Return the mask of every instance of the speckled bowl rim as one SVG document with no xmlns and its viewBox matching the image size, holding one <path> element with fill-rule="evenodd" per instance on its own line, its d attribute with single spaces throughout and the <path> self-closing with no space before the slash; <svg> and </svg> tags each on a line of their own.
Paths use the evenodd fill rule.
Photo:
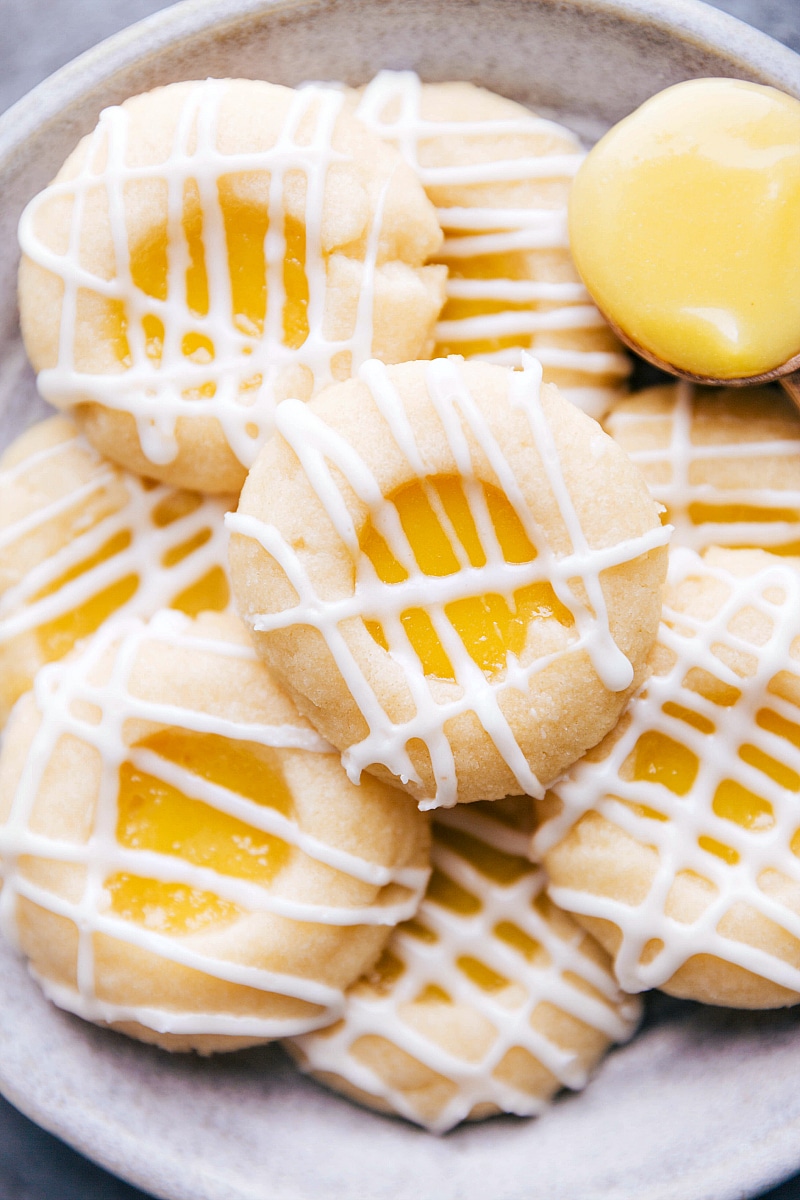
<svg viewBox="0 0 800 1200">
<path fill-rule="evenodd" d="M 28 140 L 57 125 L 65 111 L 121 73 L 141 65 L 190 38 L 215 29 L 227 30 L 246 24 L 252 17 L 318 11 L 323 20 L 326 7 L 358 5 L 362 0 L 184 0 L 112 36 L 56 72 L 0 116 L 0 180 L 25 160 Z M 154 1162 L 153 1146 L 109 1120 L 110 1113 L 72 1107 L 57 1096 L 32 1095 L 25 1085 L 25 1053 L 22 1049 L 0 1060 L 0 1091 L 27 1116 L 132 1183 L 174 1200 L 243 1200 L 244 1191 L 229 1191 L 224 1180 L 204 1170 L 202 1164 L 187 1176 L 185 1162 L 162 1146 L 158 1150 L 158 1162 Z M 760 76 L 800 97 L 800 58 L 791 50 L 733 17 L 696 0 L 544 0 L 555 7 L 566 5 L 612 19 L 617 18 L 670 35 L 698 48 L 722 53 L 746 75 Z M 800 1113 L 786 1113 L 755 1153 L 746 1145 L 723 1165 L 711 1161 L 702 1177 L 695 1172 L 676 1192 L 655 1185 L 651 1195 L 666 1200 L 679 1196 L 700 1200 L 731 1200 L 772 1186 L 800 1166 Z M 8 947 L 0 945 L 0 1000 L 3 987 L 23 987 L 24 969 Z M 276 1200 L 301 1200 L 300 1192 L 277 1185 L 268 1192 Z M 781 1016 L 776 1021 L 795 1049 L 796 1035 Z M 626 1200 L 613 1185 L 602 1195 Z M 263 1200 L 267 1193 L 258 1185 L 252 1193 L 253 1200 Z M 59 1014 L 58 1020 L 71 1024 L 75 1019 Z M 31 1007 L 46 1003 L 36 994 Z M 94 1029 L 100 1039 L 111 1036 Z"/>
</svg>

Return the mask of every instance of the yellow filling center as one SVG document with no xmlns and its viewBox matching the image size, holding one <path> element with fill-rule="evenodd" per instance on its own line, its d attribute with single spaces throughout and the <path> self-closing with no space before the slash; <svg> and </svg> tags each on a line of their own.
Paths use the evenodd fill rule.
<svg viewBox="0 0 800 1200">
<path fill-rule="evenodd" d="M 62 659 L 78 641 L 92 634 L 109 618 L 134 597 L 140 586 L 140 577 L 136 571 L 128 571 L 108 585 L 37 628 L 36 635 L 43 658 L 48 662 Z M 229 586 L 223 568 L 217 565 L 172 596 L 168 606 L 194 617 L 201 611 L 224 611 L 230 600 Z M 133 530 L 125 529 L 114 534 L 97 552 L 73 564 L 62 574 L 31 597 L 31 604 L 56 593 L 62 588 L 128 549 L 133 539 Z M 163 499 L 152 511 L 151 518 L 156 528 L 164 528 L 198 508 L 203 499 L 196 493 L 176 490 Z M 211 529 L 206 529 L 164 551 L 160 566 L 169 569 L 188 557 L 211 537 Z M 82 508 L 75 512 L 74 525 L 64 529 L 64 543 L 87 531 L 86 515 Z"/>
<path fill-rule="evenodd" d="M 570 199 L 570 231 L 573 253 L 580 274 L 601 309 L 635 342 L 663 361 L 700 376 L 729 379 L 768 372 L 800 352 L 800 221 L 800 102 L 773 89 L 736 80 L 708 79 L 685 82 L 658 94 L 614 128 L 593 148 L 575 179 Z"/>
<path fill-rule="evenodd" d="M 56 661 L 65 656 L 79 640 L 96 631 L 103 622 L 131 599 L 138 589 L 139 579 L 135 573 L 128 573 L 63 614 L 39 626 L 36 634 L 45 661 Z M 127 549 L 132 539 L 130 531 L 125 530 L 115 535 L 104 544 L 99 551 L 74 565 L 30 599 L 35 602 L 55 593 L 70 582 Z"/>
<path fill-rule="evenodd" d="M 785 523 L 795 526 L 800 520 L 800 513 L 795 509 L 738 504 L 713 504 L 697 502 L 688 505 L 688 515 L 693 525 L 701 527 L 706 524 L 774 524 Z M 778 555 L 794 557 L 800 555 L 800 540 L 794 540 L 769 546 L 769 552 Z M 667 507 L 662 514 L 662 523 L 669 524 L 674 519 Z M 737 544 L 734 548 L 751 548 L 755 543 L 744 541 L 741 546 Z"/>
<path fill-rule="evenodd" d="M 631 758 L 632 778 L 636 781 L 660 784 L 679 797 L 688 797 L 698 774 L 700 762 L 696 754 L 680 742 L 658 731 L 647 731 L 639 737 Z M 712 810 L 716 816 L 751 832 L 757 833 L 771 829 L 776 821 L 771 802 L 732 778 L 725 778 L 717 785 L 712 801 Z M 800 791 L 800 776 L 784 764 L 749 743 L 739 748 L 739 758 L 771 780 L 792 791 Z M 733 865 L 739 861 L 739 851 L 704 833 L 697 839 L 700 847 Z M 665 710 L 705 733 L 713 732 L 714 727 L 706 718 L 680 706 L 670 703 L 663 706 Z M 632 805 L 638 815 L 664 821 L 664 814 L 646 805 Z M 764 709 L 758 716 L 758 723 L 774 731 L 773 714 Z"/>
<path fill-rule="evenodd" d="M 468 258 L 441 259 L 447 264 L 450 279 L 489 280 L 529 280 L 530 271 L 524 255 L 516 253 L 482 255 Z M 466 339 L 457 337 L 437 343 L 434 353 L 436 357 L 458 354 L 470 357 L 495 353 L 505 349 L 532 346 L 533 335 L 516 333 L 507 335 Z M 529 303 L 500 299 L 450 297 L 446 302 L 441 314 L 441 321 L 458 321 L 501 313 L 530 311 L 539 306 Z"/>
<path fill-rule="evenodd" d="M 125 761 L 119 771 L 117 838 L 119 846 L 177 857 L 192 865 L 268 887 L 289 860 L 292 848 L 280 838 L 266 833 L 200 798 L 203 780 L 262 806 L 272 808 L 289 817 L 293 812 L 293 800 L 274 749 L 251 743 L 238 742 L 216 735 L 169 728 L 144 738 L 138 745 L 197 777 L 197 788 L 184 791 L 155 774 L 150 774 Z M 119 872 L 105 881 L 111 897 L 111 908 L 117 915 L 165 934 L 188 934 L 212 924 L 231 921 L 243 910 L 207 889 Z"/>
<path fill-rule="evenodd" d="M 269 267 L 264 246 L 269 232 L 268 192 L 269 175 L 257 171 L 221 176 L 217 183 L 217 197 L 221 216 L 230 288 L 230 321 L 239 332 L 255 339 L 262 337 L 270 303 L 268 283 Z M 280 329 L 283 344 L 295 350 L 303 345 L 309 333 L 308 313 L 309 287 L 306 269 L 306 226 L 294 216 L 284 214 L 282 231 L 284 247 L 279 294 L 273 302 L 281 304 Z M 192 316 L 206 318 L 210 310 L 210 286 L 205 235 L 206 220 L 196 182 L 186 182 L 180 231 L 172 231 L 173 238 L 182 238 L 189 259 L 182 282 L 180 298 Z M 133 249 L 130 262 L 131 277 L 136 289 L 162 302 L 168 299 L 170 284 L 170 233 L 165 215 L 161 224 Z M 126 312 L 123 303 L 115 302 L 109 306 L 106 334 L 119 361 L 127 366 L 132 362 Z M 199 330 L 186 332 L 181 341 L 181 353 L 187 360 L 203 365 L 213 362 L 217 351 L 212 339 Z M 165 334 L 163 320 L 152 312 L 141 319 L 147 357 L 157 366 L 162 362 Z M 211 379 L 186 392 L 199 397 L 212 397 L 217 387 Z M 251 382 L 258 387 L 260 377 Z"/>
<path fill-rule="evenodd" d="M 435 840 L 463 859 L 482 875 L 499 887 L 509 887 L 535 869 L 529 860 L 497 849 L 464 831 L 437 823 L 435 830 Z M 434 867 L 426 894 L 427 901 L 465 918 L 475 916 L 484 907 L 481 898 L 446 874 L 439 867 Z M 498 994 L 511 986 L 511 981 L 494 970 L 480 959 L 469 955 L 461 955 L 455 958 L 455 966 L 477 987 L 489 993 Z M 546 956 L 541 946 L 514 923 L 503 921 L 494 926 L 494 935 L 530 962 L 540 961 Z M 405 970 L 403 962 L 390 952 L 385 953 L 369 977 L 370 985 L 381 990 L 388 990 Z M 399 931 L 419 941 L 434 945 L 439 937 L 417 918 L 401 924 Z M 450 995 L 436 985 L 426 985 L 414 1003 L 453 1003 Z"/>
<path fill-rule="evenodd" d="M 476 568 L 486 566 L 487 556 L 462 480 L 451 476 L 438 476 L 406 485 L 387 498 L 394 505 L 419 570 L 427 576 L 440 577 L 458 573 L 463 561 Z M 444 605 L 444 614 L 473 660 L 489 677 L 505 668 L 508 654 L 521 655 L 524 646 L 531 621 L 551 618 L 566 626 L 573 625 L 573 616 L 558 600 L 550 584 L 539 581 L 514 591 L 511 596 L 492 593 L 455 600 Z M 484 483 L 481 487 L 499 548 L 506 563 L 519 564 L 535 561 L 536 551 L 512 505 L 498 488 Z M 426 675 L 455 680 L 454 668 L 426 609 L 417 607 L 404 610 L 399 617 Z M 382 583 L 395 584 L 408 580 L 408 573 L 371 521 L 367 523 L 359 543 Z M 379 621 L 366 620 L 367 628 L 376 642 L 388 650 L 386 635 Z"/>
</svg>

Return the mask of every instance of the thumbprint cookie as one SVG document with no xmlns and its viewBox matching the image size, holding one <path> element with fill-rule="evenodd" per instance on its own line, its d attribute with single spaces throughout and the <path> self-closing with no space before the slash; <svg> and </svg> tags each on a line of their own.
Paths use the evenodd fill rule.
<svg viewBox="0 0 800 1200">
<path fill-rule="evenodd" d="M 376 961 L 396 923 L 414 914 L 429 877 L 429 833 L 426 819 L 407 796 L 370 778 L 359 789 L 349 783 L 336 755 L 299 714 L 256 657 L 242 624 L 232 614 L 203 614 L 194 620 L 164 609 L 149 622 L 110 622 L 66 661 L 40 669 L 33 689 L 14 709 L 0 760 L 0 919 L 6 935 L 19 947 L 49 999 L 71 1012 L 171 1050 L 222 1051 L 313 1029 L 340 1016 L 344 990 Z"/>
<path fill-rule="evenodd" d="M 161 607 L 173 607 L 193 616 L 204 610 L 224 611 L 230 603 L 223 518 L 226 509 L 236 505 L 236 496 L 208 497 L 136 477 L 101 458 L 67 417 L 56 416 L 31 427 L 8 448 L 0 461 L 0 724 L 4 723 L 15 700 L 31 687 L 36 670 L 45 663 L 63 658 L 79 640 L 91 634 L 113 615 L 148 617 Z"/>
<path fill-rule="evenodd" d="M 503 1113 L 538 1115 L 561 1087 L 580 1089 L 609 1044 L 631 1037 L 639 1016 L 638 1002 L 618 991 L 606 952 L 545 896 L 544 874 L 526 859 L 533 802 L 528 797 L 514 797 L 436 814 L 433 829 L 433 875 L 416 918 L 399 926 L 375 968 L 349 990 L 340 1022 L 289 1042 L 289 1050 L 306 1070 L 336 1090 L 380 1111 L 399 1114 L 438 1133 L 461 1122 Z"/>
<path fill-rule="evenodd" d="M 553 384 L 541 388 L 541 366 L 530 357 L 523 371 L 453 358 L 388 367 L 374 361 L 362 367 L 357 378 L 329 389 L 309 405 L 287 400 L 276 411 L 277 434 L 264 448 L 249 477 L 236 514 L 229 515 L 233 590 L 258 648 L 318 730 L 343 752 L 343 761 L 354 782 L 367 770 L 407 788 L 427 808 L 524 792 L 535 796 L 614 726 L 631 692 L 643 682 L 646 658 L 658 629 L 668 536 L 640 473 L 591 418 L 561 398 Z"/>
<path fill-rule="evenodd" d="M 571 258 L 567 225 L 567 205 L 572 179 L 585 155 L 573 132 L 507 99 L 467 82 L 423 84 L 413 72 L 384 71 L 361 93 L 356 114 L 369 128 L 395 145 L 418 176 L 435 207 L 446 239 L 436 259 L 447 264 L 446 303 L 436 330 L 436 356 L 454 353 L 517 366 L 520 348 L 530 349 L 543 364 L 545 380 L 557 383 L 563 395 L 596 417 L 605 412 L 624 386 L 631 364 L 581 283 Z"/>
<path fill-rule="evenodd" d="M 770 1008 L 800 1002 L 800 575 L 794 562 L 756 550 L 710 549 L 702 559 L 689 549 L 674 549 L 661 631 L 651 657 L 652 675 L 615 730 L 550 792 L 541 806 L 542 823 L 534 842 L 534 854 L 544 857 L 553 901 L 571 912 L 614 954 L 620 986 L 631 992 L 657 987 L 681 997 L 743 1008 Z"/>
<path fill-rule="evenodd" d="M 700 551 L 714 545 L 735 548 L 761 548 L 780 555 L 800 556 L 800 413 L 782 389 L 765 387 L 713 389 L 682 383 L 648 389 L 618 401 L 603 423 L 607 430 L 645 474 L 653 497 L 665 507 L 664 518 L 675 527 L 673 542 Z"/>
<path fill-rule="evenodd" d="M 274 404 L 286 395 L 306 399 L 332 380 L 345 379 L 370 356 L 396 362 L 430 352 L 433 326 L 443 300 L 444 267 L 423 265 L 443 240 L 434 210 L 412 172 L 393 151 L 344 111 L 344 95 L 336 90 L 310 86 L 295 90 L 257 80 L 212 80 L 167 85 L 103 111 L 95 131 L 82 140 L 51 184 L 31 202 L 21 219 L 20 313 L 24 339 L 44 399 L 73 413 L 96 448 L 130 470 L 204 492 L 238 491 L 259 447 L 271 431 Z"/>
</svg>

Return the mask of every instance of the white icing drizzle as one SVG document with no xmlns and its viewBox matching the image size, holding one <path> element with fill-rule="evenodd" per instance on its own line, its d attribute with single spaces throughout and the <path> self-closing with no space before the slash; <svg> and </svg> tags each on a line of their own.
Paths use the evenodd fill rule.
<svg viewBox="0 0 800 1200">
<path fill-rule="evenodd" d="M 296 1039 L 307 1071 L 333 1074 L 388 1105 L 398 1113 L 441 1134 L 466 1118 L 476 1105 L 493 1104 L 502 1111 L 522 1115 L 538 1114 L 548 1102 L 495 1077 L 494 1073 L 509 1051 L 519 1046 L 532 1055 L 565 1086 L 578 1089 L 586 1083 L 587 1073 L 576 1052 L 556 1043 L 531 1025 L 531 1016 L 541 1003 L 550 1004 L 602 1033 L 610 1041 L 623 1041 L 633 1034 L 640 1012 L 637 1001 L 620 993 L 610 971 L 580 950 L 584 934 L 575 927 L 568 937 L 534 904 L 545 888 L 544 872 L 532 868 L 506 885 L 494 881 L 439 837 L 434 823 L 433 866 L 480 901 L 478 911 L 465 915 L 426 896 L 410 929 L 402 925 L 393 933 L 388 950 L 403 963 L 403 972 L 389 984 L 372 988 L 359 984 L 348 992 L 343 1021 L 336 1028 Z M 482 1059 L 470 1062 L 436 1043 L 404 1019 L 403 1008 L 415 1002 L 430 984 L 444 990 L 456 1005 L 476 1011 L 493 1025 L 497 1033 Z M 412 1096 L 382 1077 L 353 1053 L 362 1037 L 381 1037 L 456 1085 L 457 1090 L 429 1124 L 420 1113 Z M 529 836 L 492 818 L 490 804 L 464 805 L 436 817 L 440 826 L 465 832 L 495 850 L 525 858 Z M 474 959 L 522 990 L 514 1007 L 504 997 L 483 989 L 458 965 L 462 959 Z M 498 925 L 510 922 L 545 952 L 529 958 L 497 935 Z M 590 984 L 601 995 L 592 995 L 576 986 L 575 977 Z M 421 923 L 436 940 L 424 940 L 412 932 Z"/>
<path fill-rule="evenodd" d="M 666 606 L 658 640 L 676 659 L 667 673 L 654 675 L 628 708 L 626 730 L 602 761 L 582 760 L 554 790 L 564 809 L 540 828 L 533 840 L 533 855 L 540 860 L 586 812 L 593 811 L 657 854 L 657 869 L 645 900 L 634 906 L 578 888 L 550 886 L 553 901 L 569 911 L 614 922 L 623 933 L 615 967 L 621 986 L 632 993 L 663 985 L 688 959 L 699 954 L 712 955 L 800 993 L 800 969 L 767 951 L 720 934 L 718 924 L 734 905 L 743 903 L 796 938 L 800 938 L 800 916 L 759 886 L 763 872 L 778 871 L 796 890 L 800 884 L 800 860 L 789 847 L 800 825 L 796 790 L 779 783 L 752 760 L 781 764 L 800 789 L 800 745 L 759 724 L 757 714 L 766 709 L 797 730 L 800 711 L 773 689 L 776 675 L 790 672 L 796 689 L 800 666 L 796 658 L 800 621 L 800 573 L 779 559 L 750 576 L 740 577 L 698 558 L 694 552 L 681 547 L 671 553 L 671 584 L 685 580 L 714 581 L 726 588 L 726 598 L 707 620 Z M 681 797 L 659 781 L 625 779 L 621 770 L 642 736 L 654 732 L 677 742 L 697 757 L 697 773 L 689 792 Z M 714 894 L 698 918 L 687 924 L 665 914 L 665 904 L 677 874 L 689 870 L 714 885 Z M 717 790 L 726 780 L 769 803 L 775 820 L 759 819 L 749 829 L 713 810 Z M 699 667 L 742 695 L 723 708 L 687 687 L 687 673 Z M 769 636 L 759 646 L 731 631 L 737 615 L 752 608 L 769 622 Z M 747 653 L 755 668 L 745 679 L 724 663 L 725 650 Z M 693 713 L 714 727 L 706 733 L 663 709 L 669 702 Z M 730 862 L 698 844 L 705 837 L 736 853 L 738 861 Z M 639 962 L 645 945 L 663 943 L 647 964 Z M 645 806 L 666 818 L 660 820 L 640 815 L 628 805 Z"/>
<path fill-rule="evenodd" d="M 112 1022 L 134 1021 L 163 1033 L 211 1033 L 270 1038 L 315 1028 L 336 1018 L 344 997 L 340 990 L 308 978 L 278 973 L 199 951 L 190 936 L 166 935 L 112 913 L 105 881 L 122 872 L 211 893 L 251 913 L 273 913 L 296 921 L 332 925 L 392 925 L 413 915 L 430 874 L 426 868 L 388 868 L 326 843 L 299 828 L 295 820 L 222 787 L 142 747 L 126 745 L 124 725 L 133 718 L 285 749 L 331 754 L 333 748 L 309 728 L 249 724 L 132 695 L 128 684 L 132 668 L 145 643 L 161 643 L 211 657 L 255 660 L 252 649 L 196 634 L 183 614 L 163 610 L 145 626 L 140 621 L 110 621 L 85 647 L 80 657 L 41 669 L 36 676 L 35 693 L 41 719 L 13 799 L 7 823 L 0 829 L 0 927 L 16 943 L 16 907 L 19 896 L 72 921 L 78 930 L 78 980 L 76 990 L 37 975 L 46 994 L 57 1004 L 89 1020 Z M 172 854 L 122 846 L 117 842 L 119 771 L 125 761 L 217 810 L 281 839 L 297 852 L 355 879 L 377 886 L 400 885 L 407 892 L 392 902 L 339 907 L 280 896 L 268 886 L 230 876 Z M 112 1004 L 98 997 L 95 978 L 94 935 L 103 934 L 216 979 L 294 997 L 325 1008 L 311 1017 L 278 1019 L 156 1009 L 149 1006 Z M 98 749 L 102 766 L 92 834 L 85 843 L 63 841 L 30 829 L 31 813 L 57 742 L 67 733 Z M 74 901 L 35 884 L 20 871 L 19 860 L 27 855 L 87 868 L 82 894 Z M 113 647 L 113 668 L 107 684 L 91 682 L 96 666 Z M 87 704 L 101 716 L 97 725 L 82 715 Z"/>
<path fill-rule="evenodd" d="M 582 332 L 606 325 L 577 276 L 573 282 L 503 279 L 448 279 L 447 299 L 500 302 L 509 306 L 500 312 L 440 321 L 436 330 L 437 341 L 457 350 L 460 344 L 498 338 L 516 337 L 521 345 L 530 345 L 545 368 L 579 371 L 588 378 L 585 387 L 562 387 L 564 394 L 595 416 L 608 408 L 609 386 L 600 376 L 622 383 L 631 370 L 625 354 L 582 349 L 577 343 Z M 395 144 L 426 188 L 454 185 L 479 188 L 486 183 L 571 180 L 585 156 L 575 140 L 575 153 L 559 153 L 472 162 L 456 166 L 426 166 L 419 163 L 421 145 L 446 136 L 491 140 L 504 135 L 550 133 L 562 139 L 573 136 L 563 127 L 537 117 L 460 122 L 425 119 L 421 112 L 423 84 L 413 71 L 381 71 L 363 92 L 356 114 L 372 131 Z M 438 217 L 446 237 L 440 256 L 447 261 L 536 249 L 569 251 L 566 202 L 555 208 L 516 208 L 480 205 L 438 208 Z M 536 333 L 573 330 L 579 335 L 574 348 L 539 346 Z M 518 347 L 473 356 L 515 367 L 519 363 Z M 519 311 L 510 306 L 522 303 L 536 306 Z M 555 306 L 541 311 L 539 304 Z"/>
<path fill-rule="evenodd" d="M 115 616 L 148 617 L 217 568 L 227 576 L 227 547 L 222 518 L 230 498 L 196 497 L 198 506 L 160 527 L 154 518 L 159 507 L 182 494 L 164 485 L 146 487 L 138 477 L 116 467 L 101 458 L 82 436 L 76 435 L 31 454 L 10 469 L 0 471 L 0 503 L 62 457 L 68 466 L 70 457 L 80 452 L 79 483 L 73 476 L 64 492 L 0 529 L 0 550 L 8 550 L 12 557 L 17 543 L 65 517 L 70 522 L 74 536 L 56 551 L 28 570 L 20 580 L 0 594 L 0 649 L 20 635 L 67 616 L 106 589 L 134 575 L 137 581 L 134 593 L 117 608 Z M 81 511 L 101 502 L 109 487 L 125 488 L 120 506 L 94 522 Z M 82 571 L 80 566 L 122 535 L 130 535 L 130 544 Z M 183 547 L 189 548 L 180 560 L 168 565 L 164 562 Z M 72 572 L 74 576 L 57 586 L 58 581 Z"/>
<path fill-rule="evenodd" d="M 176 425 L 179 417 L 210 416 L 218 420 L 232 452 L 248 468 L 271 429 L 276 385 L 287 368 L 301 365 L 312 371 L 314 392 L 333 380 L 333 359 L 349 353 L 353 370 L 372 353 L 374 280 L 386 182 L 367 236 L 357 317 L 350 337 L 333 340 L 324 334 L 325 307 L 329 303 L 326 265 L 321 246 L 322 213 L 328 167 L 348 157 L 332 148 L 332 136 L 344 97 L 334 89 L 310 85 L 294 92 L 284 126 L 274 147 L 258 153 L 222 154 L 217 147 L 217 124 L 228 81 L 208 80 L 191 89 L 177 126 L 174 144 L 166 163 L 134 167 L 127 164 L 130 114 L 123 106 L 104 110 L 91 137 L 83 168 L 76 178 L 52 184 L 30 202 L 20 219 L 19 238 L 23 253 L 64 281 L 57 366 L 39 372 L 40 394 L 62 410 L 88 400 L 134 416 L 143 451 L 153 464 L 169 463 L 177 456 Z M 269 225 L 264 245 L 268 302 L 263 331 L 234 324 L 228 253 L 218 185 L 220 177 L 239 172 L 269 172 Z M 168 286 L 165 301 L 139 291 L 132 278 L 123 195 L 128 182 L 164 179 L 168 186 Z M 74 361 L 78 291 L 82 288 L 125 305 L 130 360 L 123 371 L 103 375 L 77 371 Z M 305 222 L 308 335 L 299 350 L 284 346 L 283 315 L 287 294 L 284 282 L 284 258 L 286 251 L 284 190 L 287 173 L 301 171 L 306 177 Z M 106 189 L 117 274 L 108 281 L 82 267 L 79 252 L 86 195 L 100 185 Z M 203 242 L 210 308 L 205 317 L 190 311 L 185 300 L 189 247 L 182 221 L 185 184 L 196 183 L 203 212 Z M 74 198 L 69 247 L 64 255 L 49 249 L 36 233 L 37 213 L 56 196 Z M 213 344 L 213 362 L 192 362 L 181 350 L 186 334 L 201 334 Z M 153 315 L 163 321 L 164 337 L 160 362 L 149 358 L 142 320 Z M 308 140 L 298 144 L 297 131 L 312 111 L 314 128 Z M 217 390 L 213 396 L 200 395 L 198 390 L 212 381 Z M 104 168 L 98 165 L 100 156 L 108 154 Z"/>
<path fill-rule="evenodd" d="M 374 475 L 351 447 L 303 403 L 289 400 L 278 407 L 275 426 L 294 451 L 332 523 L 357 565 L 353 593 L 334 601 L 319 598 L 299 557 L 276 528 L 249 514 L 228 514 L 227 528 L 256 541 L 279 563 L 298 595 L 298 604 L 279 613 L 250 615 L 251 625 L 262 632 L 300 624 L 320 630 L 369 729 L 367 736 L 344 753 L 342 761 L 354 783 L 368 767 L 379 762 L 404 781 L 421 782 L 406 749 L 410 739 L 421 739 L 429 750 L 435 782 L 434 794 L 420 803 L 422 809 L 456 804 L 458 787 L 453 753 L 444 728 L 447 721 L 467 710 L 475 713 L 524 793 L 541 796 L 543 788 L 529 766 L 499 703 L 505 690 L 527 691 L 534 676 L 568 653 L 585 648 L 602 683 L 611 690 L 622 691 L 631 683 L 633 669 L 612 638 L 599 576 L 604 569 L 631 560 L 668 541 L 669 530 L 661 527 L 601 549 L 589 548 L 579 522 L 540 399 L 541 366 L 525 354 L 523 372 L 509 372 L 510 403 L 526 415 L 554 497 L 573 545 L 568 555 L 556 556 L 537 524 L 512 469 L 464 381 L 458 358 L 438 359 L 426 365 L 428 393 L 445 432 L 486 557 L 485 566 L 473 568 L 464 560 L 458 573 L 436 577 L 422 574 L 393 504 L 386 503 Z M 523 665 L 509 652 L 505 672 L 489 679 L 472 658 L 443 610 L 451 601 L 487 594 L 512 595 L 517 589 L 546 580 L 576 620 L 568 647 Z M 406 722 L 392 723 L 341 633 L 340 622 L 355 616 L 381 623 L 392 658 L 402 665 L 416 711 Z M 425 458 L 402 401 L 383 364 L 372 359 L 358 372 L 455 547 L 459 545 L 430 479 L 437 471 Z M 507 564 L 500 547 L 462 427 L 470 427 L 537 553 L 534 562 Z M 459 694 L 436 700 L 400 616 L 415 606 L 425 607 L 453 668 Z M 331 468 L 333 464 L 369 509 L 372 522 L 409 575 L 405 582 L 384 585 L 360 547 L 352 520 Z M 572 584 L 581 579 L 594 613 L 579 600 Z"/>
<path fill-rule="evenodd" d="M 750 438 L 744 421 L 740 422 L 742 440 L 697 444 L 692 441 L 693 403 L 697 390 L 685 380 L 674 387 L 670 408 L 657 412 L 613 411 L 605 421 L 609 432 L 622 444 L 632 461 L 642 468 L 654 499 L 666 506 L 675 529 L 674 543 L 700 551 L 712 545 L 772 549 L 800 540 L 800 419 L 794 437 L 760 439 L 757 418 L 752 421 Z M 691 506 L 700 504 L 794 511 L 792 519 L 769 519 L 766 514 L 760 519 L 722 521 L 709 518 L 696 523 L 689 514 Z M 795 462 L 798 483 L 793 487 L 774 487 L 747 483 L 748 471 L 757 471 L 767 483 L 763 460 L 772 457 Z M 721 460 L 737 464 L 737 485 L 724 487 L 696 481 L 698 467 Z M 669 438 L 660 449 L 628 449 L 629 431 L 645 429 L 669 424 Z M 748 397 L 743 393 L 729 393 L 728 404 L 735 406 L 739 394 L 745 403 Z M 669 479 L 654 480 L 665 468 Z"/>
</svg>

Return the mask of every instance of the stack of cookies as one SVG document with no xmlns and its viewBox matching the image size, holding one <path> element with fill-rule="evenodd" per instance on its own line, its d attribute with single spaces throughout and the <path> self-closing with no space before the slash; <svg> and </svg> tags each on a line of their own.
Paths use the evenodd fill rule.
<svg viewBox="0 0 800 1200">
<path fill-rule="evenodd" d="M 580 1088 L 607 1048 L 635 1031 L 639 992 L 653 986 L 716 1003 L 767 1007 L 800 1001 L 800 835 L 790 814 L 800 779 L 800 587 L 792 557 L 800 544 L 800 420 L 770 394 L 692 393 L 683 386 L 625 396 L 628 362 L 581 286 L 568 253 L 565 202 L 582 153 L 572 133 L 467 83 L 423 85 L 410 73 L 383 73 L 362 92 L 241 80 L 172 84 L 108 110 L 21 219 L 20 303 L 23 333 L 43 396 L 63 412 L 25 432 L 0 461 L 0 713 L 9 720 L 0 765 L 0 920 L 48 996 L 64 1009 L 170 1050 L 222 1051 L 280 1038 L 304 1069 L 356 1100 L 438 1130 L 496 1113 L 536 1114 L 561 1087 Z"/>
</svg>

